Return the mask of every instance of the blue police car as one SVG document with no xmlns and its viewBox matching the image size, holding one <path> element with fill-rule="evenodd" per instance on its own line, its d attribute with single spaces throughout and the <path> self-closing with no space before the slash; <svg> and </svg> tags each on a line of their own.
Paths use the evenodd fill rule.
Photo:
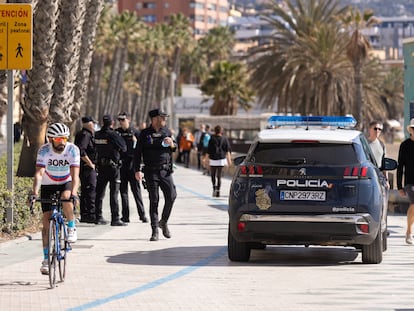
<svg viewBox="0 0 414 311">
<path fill-rule="evenodd" d="M 231 261 L 249 261 L 252 248 L 264 248 L 268 245 L 294 245 L 351 246 L 361 251 L 363 263 L 376 264 L 382 262 L 382 254 L 387 248 L 387 201 L 388 190 L 385 176 L 378 168 L 368 143 L 363 133 L 354 129 L 356 122 L 352 116 L 338 117 L 325 117 L 273 116 L 268 119 L 269 128 L 261 131 L 252 144 L 246 156 L 235 159 L 237 169 L 232 181 L 229 198 L 228 256 Z M 394 170 L 398 163 L 391 159 L 384 159 L 381 170 Z"/>
</svg>

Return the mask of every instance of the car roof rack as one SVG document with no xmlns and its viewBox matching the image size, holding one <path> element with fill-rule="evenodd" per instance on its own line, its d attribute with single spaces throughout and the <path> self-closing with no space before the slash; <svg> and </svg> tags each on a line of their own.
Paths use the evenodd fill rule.
<svg viewBox="0 0 414 311">
<path fill-rule="evenodd" d="M 307 128 L 310 126 L 318 126 L 320 127 L 331 126 L 339 128 L 353 128 L 356 126 L 357 122 L 353 116 L 271 116 L 268 120 L 268 124 L 269 128 L 275 128 L 283 126 L 306 126 Z"/>
</svg>

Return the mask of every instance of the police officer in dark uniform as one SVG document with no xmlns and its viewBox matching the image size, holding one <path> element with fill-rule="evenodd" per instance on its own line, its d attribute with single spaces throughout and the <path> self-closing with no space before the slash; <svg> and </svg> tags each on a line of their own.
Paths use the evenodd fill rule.
<svg viewBox="0 0 414 311">
<path fill-rule="evenodd" d="M 86 116 L 82 118 L 82 129 L 76 134 L 74 143 L 79 147 L 81 160 L 80 173 L 81 188 L 80 207 L 81 222 L 90 223 L 96 223 L 95 208 L 96 184 L 97 176 L 95 168 L 96 158 L 96 152 L 94 138 L 94 128 L 95 120 L 90 116 Z"/>
<path fill-rule="evenodd" d="M 172 176 L 173 171 L 172 166 L 172 154 L 177 148 L 177 144 L 174 140 L 171 132 L 166 126 L 166 118 L 168 115 L 159 109 L 149 111 L 149 116 L 151 119 L 151 125 L 140 133 L 134 159 L 135 177 L 140 181 L 145 176 L 150 203 L 150 214 L 152 233 L 150 241 L 158 241 L 158 226 L 162 229 L 163 234 L 166 238 L 170 238 L 171 236 L 167 223 L 171 213 L 172 207 L 177 195 Z M 159 187 L 162 190 L 165 202 L 160 221 L 158 215 L 159 193 Z"/>
<path fill-rule="evenodd" d="M 102 214 L 102 203 L 105 193 L 105 189 L 109 181 L 110 184 L 110 198 L 111 220 L 111 226 L 123 226 L 127 223 L 122 222 L 119 217 L 119 205 L 118 200 L 120 185 L 120 176 L 121 154 L 127 151 L 127 148 L 124 139 L 113 129 L 114 121 L 111 115 L 103 115 L 103 125 L 100 131 L 95 132 L 95 142 L 97 154 L 97 160 L 98 172 L 96 192 L 96 217 L 97 221 L 104 221 Z"/>
<path fill-rule="evenodd" d="M 121 220 L 124 222 L 130 222 L 129 213 L 128 184 L 129 184 L 135 200 L 140 220 L 145 223 L 149 221 L 148 220 L 145 215 L 144 205 L 141 192 L 140 183 L 136 180 L 133 165 L 134 150 L 135 150 L 139 136 L 139 131 L 130 125 L 130 120 L 127 112 L 122 112 L 117 116 L 121 126 L 116 129 L 125 141 L 127 146 L 127 152 L 122 155 L 122 165 L 120 171 L 121 180 L 120 189 L 122 205 L 122 216 Z"/>
</svg>

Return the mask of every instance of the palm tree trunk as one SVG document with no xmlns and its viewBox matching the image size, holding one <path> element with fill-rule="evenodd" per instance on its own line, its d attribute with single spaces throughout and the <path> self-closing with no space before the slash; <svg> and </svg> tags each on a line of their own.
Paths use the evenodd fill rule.
<svg viewBox="0 0 414 311">
<path fill-rule="evenodd" d="M 357 109 L 358 117 L 358 126 L 361 131 L 364 127 L 364 123 L 363 125 L 364 119 L 363 98 L 363 90 L 362 79 L 361 66 L 358 64 L 354 66 L 355 78 L 354 76 L 355 82 L 355 109 Z"/>
<path fill-rule="evenodd" d="M 118 78 L 119 78 L 118 73 L 120 72 L 121 68 L 121 64 L 122 52 L 123 48 L 119 46 L 117 46 L 114 52 L 113 60 L 111 70 L 110 77 L 106 94 L 106 98 L 104 108 L 104 113 L 110 113 L 112 105 L 114 105 L 114 102 L 116 98 L 116 90 Z"/>
<path fill-rule="evenodd" d="M 28 177 L 33 177 L 37 152 L 39 148 L 44 142 L 50 104 L 53 93 L 54 75 L 54 70 L 56 26 L 58 15 L 58 2 L 54 0 L 44 0 L 38 2 L 34 10 L 33 25 L 33 42 L 35 42 L 33 49 L 33 69 L 27 72 L 28 80 L 26 96 L 25 101 L 22 105 L 24 113 L 22 121 L 22 125 L 25 136 L 17 171 L 17 176 Z"/>
<path fill-rule="evenodd" d="M 83 22 L 82 29 L 81 47 L 80 52 L 79 64 L 77 72 L 77 78 L 75 83 L 74 98 L 74 102 L 71 116 L 72 120 L 79 118 L 82 108 L 86 106 L 87 89 L 88 85 L 86 82 L 89 78 L 93 51 L 93 45 L 95 41 L 97 25 L 103 6 L 103 0 L 88 0 L 86 6 L 86 14 Z M 89 102 L 92 107 L 91 111 L 95 111 L 97 102 L 95 101 Z"/>
<path fill-rule="evenodd" d="M 56 48 L 55 69 L 54 72 L 55 78 L 55 82 L 53 86 L 53 96 L 51 101 L 49 114 L 52 122 L 63 122 L 69 125 L 72 123 L 71 113 L 74 102 L 74 90 L 77 77 L 80 54 L 81 37 L 82 25 L 85 14 L 85 0 L 61 0 L 59 8 L 59 15 L 56 32 L 57 43 Z"/>
</svg>

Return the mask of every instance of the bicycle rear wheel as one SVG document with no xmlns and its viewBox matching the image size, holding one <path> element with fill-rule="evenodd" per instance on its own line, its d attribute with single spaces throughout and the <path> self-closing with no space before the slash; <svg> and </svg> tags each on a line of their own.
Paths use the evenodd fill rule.
<svg viewBox="0 0 414 311">
<path fill-rule="evenodd" d="M 59 270 L 60 282 L 64 282 L 66 274 L 66 268 L 67 258 L 68 248 L 69 246 L 67 241 L 66 240 L 67 232 L 64 224 L 60 222 L 59 227 L 59 250 L 60 252 L 58 260 L 59 263 L 58 268 L 59 266 Z"/>
<path fill-rule="evenodd" d="M 49 223 L 48 251 L 48 257 L 49 275 L 49 279 L 50 287 L 53 288 L 55 287 L 56 279 L 57 253 L 57 246 L 56 221 L 52 218 Z"/>
</svg>

